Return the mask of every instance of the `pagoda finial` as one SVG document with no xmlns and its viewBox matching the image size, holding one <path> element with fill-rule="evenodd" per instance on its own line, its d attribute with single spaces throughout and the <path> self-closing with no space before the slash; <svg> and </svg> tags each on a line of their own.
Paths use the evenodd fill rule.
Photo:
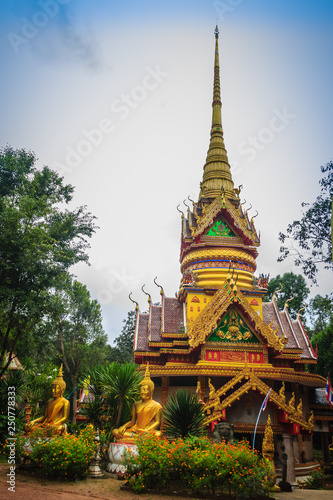
<svg viewBox="0 0 333 500">
<path fill-rule="evenodd" d="M 223 137 L 221 110 L 222 105 L 221 101 L 220 82 L 219 53 L 218 43 L 219 33 L 217 24 L 215 30 L 215 51 L 214 74 L 213 100 L 212 105 L 213 109 L 212 114 L 212 118 L 211 137 L 204 170 L 203 179 L 199 196 L 199 200 L 204 199 L 212 200 L 224 193 L 227 198 L 236 199 L 233 182 Z"/>
</svg>

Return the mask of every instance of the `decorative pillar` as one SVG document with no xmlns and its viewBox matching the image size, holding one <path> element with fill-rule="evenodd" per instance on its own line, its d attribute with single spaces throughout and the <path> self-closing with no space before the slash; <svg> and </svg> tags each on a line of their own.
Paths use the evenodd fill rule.
<svg viewBox="0 0 333 500">
<path fill-rule="evenodd" d="M 285 447 L 285 451 L 287 455 L 287 482 L 293 485 L 296 483 L 295 470 L 295 462 L 293 444 L 293 435 L 289 434 L 283 434 L 283 443 Z"/>
<path fill-rule="evenodd" d="M 328 436 L 330 435 L 326 432 L 321 432 L 321 439 L 322 447 L 324 462 L 325 464 L 329 464 L 331 462 L 330 457 L 329 445 L 329 441 Z"/>
</svg>

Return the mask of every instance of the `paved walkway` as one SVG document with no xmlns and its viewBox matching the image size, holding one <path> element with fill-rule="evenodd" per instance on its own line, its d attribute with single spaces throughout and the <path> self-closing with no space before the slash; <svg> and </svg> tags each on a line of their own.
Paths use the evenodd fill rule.
<svg viewBox="0 0 333 500">
<path fill-rule="evenodd" d="M 91 491 L 87 488 L 86 492 L 53 491 L 46 485 L 37 485 L 31 486 L 18 481 L 15 488 L 15 493 L 8 491 L 8 485 L 4 481 L 0 481 L 0 500 L 7 500 L 11 498 L 18 500 L 108 500 L 139 500 L 144 498 L 150 500 L 160 500 L 174 498 L 172 499 L 177 500 L 178 496 L 170 497 L 165 497 L 158 495 L 151 494 L 141 495 L 140 496 L 130 492 L 123 492 L 115 491 L 111 494 L 109 490 L 102 493 L 96 493 Z M 333 500 L 333 490 L 307 490 L 295 488 L 292 492 L 281 492 L 273 494 L 275 500 Z"/>
</svg>

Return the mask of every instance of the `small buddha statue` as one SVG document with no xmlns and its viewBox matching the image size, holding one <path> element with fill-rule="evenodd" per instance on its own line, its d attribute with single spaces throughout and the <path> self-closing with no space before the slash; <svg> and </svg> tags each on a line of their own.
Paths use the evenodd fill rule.
<svg viewBox="0 0 333 500">
<path fill-rule="evenodd" d="M 70 411 L 70 404 L 68 400 L 63 397 L 66 386 L 63 376 L 62 363 L 57 378 L 51 383 L 51 391 L 53 399 L 48 400 L 45 407 L 44 416 L 40 417 L 25 425 L 24 430 L 27 432 L 31 432 L 35 426 L 45 427 L 47 424 L 56 426 L 60 433 L 66 432 L 66 422 L 68 419 Z"/>
<path fill-rule="evenodd" d="M 147 366 L 145 377 L 140 383 L 140 394 L 141 400 L 133 404 L 132 409 L 132 419 L 118 429 L 112 430 L 112 435 L 119 441 L 133 439 L 140 434 L 149 433 L 159 437 L 163 434 L 160 430 L 162 406 L 157 402 L 152 399 L 154 388 L 154 384 L 150 377 L 149 366 Z"/>
</svg>

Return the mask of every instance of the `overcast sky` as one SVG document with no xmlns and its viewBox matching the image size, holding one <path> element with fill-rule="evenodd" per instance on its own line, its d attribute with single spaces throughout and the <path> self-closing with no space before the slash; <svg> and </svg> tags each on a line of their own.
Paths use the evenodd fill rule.
<svg viewBox="0 0 333 500">
<path fill-rule="evenodd" d="M 277 263 L 279 248 L 278 233 L 301 214 L 301 201 L 313 202 L 319 192 L 320 167 L 332 159 L 333 3 L 329 1 L 285 0 L 171 0 L 167 2 L 115 0 L 3 0 L 0 5 L 1 53 L 1 146 L 32 149 L 39 159 L 39 165 L 46 165 L 59 171 L 67 183 L 75 185 L 74 206 L 85 205 L 98 219 L 99 230 L 91 240 L 90 259 L 92 266 L 80 265 L 75 268 L 76 276 L 102 304 L 105 329 L 111 340 L 120 334 L 123 320 L 132 306 L 127 295 L 132 291 L 142 310 L 147 308 L 146 296 L 140 291 L 143 284 L 154 300 L 159 301 L 159 290 L 152 281 L 156 275 L 167 296 L 173 297 L 179 286 L 180 215 L 175 207 L 188 197 L 197 200 L 210 136 L 214 51 L 214 29 L 217 21 L 220 29 L 220 57 L 222 92 L 222 116 L 225 140 L 235 185 L 243 184 L 242 199 L 251 216 L 260 212 L 254 223 L 261 236 L 257 272 L 270 273 L 271 277 L 288 271 L 301 272 L 289 262 Z M 332 277 L 326 270 L 311 294 L 332 292 Z"/>
</svg>

